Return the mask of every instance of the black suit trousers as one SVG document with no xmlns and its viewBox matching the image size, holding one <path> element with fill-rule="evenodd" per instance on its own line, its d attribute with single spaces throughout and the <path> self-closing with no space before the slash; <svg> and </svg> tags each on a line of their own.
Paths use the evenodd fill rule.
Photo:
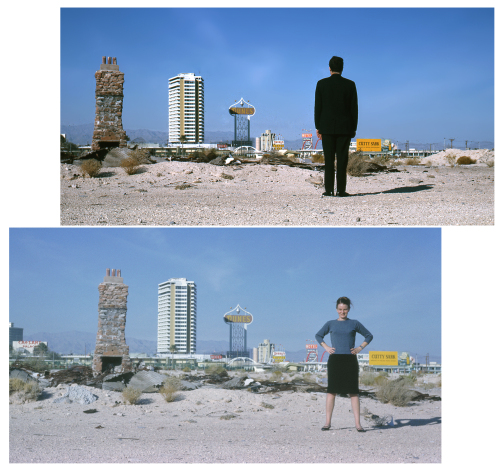
<svg viewBox="0 0 500 469">
<path fill-rule="evenodd" d="M 335 171 L 335 156 L 337 159 L 337 193 L 342 193 L 346 191 L 347 169 L 349 147 L 351 139 L 350 135 L 326 134 L 322 134 L 322 141 L 325 164 L 325 174 L 324 181 L 325 191 L 333 193 L 334 189 Z"/>
</svg>

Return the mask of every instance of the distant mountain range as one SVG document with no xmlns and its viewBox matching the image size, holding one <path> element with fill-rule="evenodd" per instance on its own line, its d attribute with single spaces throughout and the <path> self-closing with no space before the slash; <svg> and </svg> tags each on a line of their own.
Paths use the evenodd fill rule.
<svg viewBox="0 0 500 469">
<path fill-rule="evenodd" d="M 49 349 L 60 354 L 68 354 L 72 353 L 78 355 L 86 353 L 93 352 L 95 348 L 96 334 L 87 332 L 74 331 L 60 333 L 42 332 L 24 335 L 23 340 L 35 340 L 47 342 Z M 153 356 L 156 352 L 157 343 L 156 340 L 137 339 L 127 336 L 126 340 L 130 353 L 145 353 Z M 229 347 L 229 341 L 197 340 L 197 354 L 227 353 Z M 291 361 L 300 361 L 305 359 L 306 355 L 306 350 L 297 352 L 287 352 L 287 359 Z M 254 348 L 251 345 L 250 349 Z"/>
<path fill-rule="evenodd" d="M 94 124 L 83 124 L 81 125 L 61 125 L 61 134 L 65 134 L 68 141 L 78 145 L 84 145 L 92 143 Z M 130 129 L 124 129 L 130 141 L 140 138 L 147 143 L 157 143 L 164 146 L 168 141 L 168 132 L 143 129 L 134 130 Z M 210 143 L 229 142 L 233 140 L 234 136 L 234 132 L 230 131 L 205 131 L 205 143 Z M 300 149 L 302 145 L 302 140 L 285 140 L 286 147 L 291 150 Z M 253 144 L 255 147 L 255 137 L 251 137 Z"/>
</svg>

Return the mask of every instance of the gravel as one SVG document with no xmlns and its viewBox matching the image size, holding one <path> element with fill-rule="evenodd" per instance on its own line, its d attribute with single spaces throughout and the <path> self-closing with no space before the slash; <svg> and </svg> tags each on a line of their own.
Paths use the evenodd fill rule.
<svg viewBox="0 0 500 469">
<path fill-rule="evenodd" d="M 174 402 L 168 403 L 157 393 L 143 395 L 137 405 L 123 405 L 121 393 L 87 388 L 99 397 L 94 403 L 84 406 L 77 404 L 54 404 L 51 393 L 59 390 L 51 387 L 44 391 L 43 400 L 30 403 L 9 405 L 10 444 L 9 459 L 11 463 L 275 463 L 441 463 L 441 401 L 417 401 L 406 407 L 396 407 L 368 398 L 361 398 L 362 424 L 367 432 L 359 434 L 355 429 L 349 398 L 337 397 L 330 431 L 321 431 L 325 418 L 325 393 L 284 392 L 273 394 L 260 394 L 243 390 L 227 390 L 208 385 L 194 390 L 181 392 Z M 441 387 L 424 392 L 440 395 Z M 83 413 L 89 409 L 97 409 L 96 413 Z M 377 420 L 388 424 L 377 427 Z M 251 374 L 258 381 L 260 374 Z"/>
<path fill-rule="evenodd" d="M 181 226 L 411 226 L 494 225 L 494 167 L 489 167 L 485 162 L 464 166 L 397 166 L 397 172 L 376 173 L 361 177 L 348 177 L 347 190 L 352 196 L 346 198 L 322 197 L 323 187 L 313 182 L 324 173 L 306 169 L 268 165 L 215 166 L 208 163 L 164 162 L 141 167 L 142 172 L 129 176 L 120 168 L 104 168 L 99 178 L 82 178 L 78 166 L 61 164 L 61 225 L 111 226 L 115 225 Z"/>
</svg>

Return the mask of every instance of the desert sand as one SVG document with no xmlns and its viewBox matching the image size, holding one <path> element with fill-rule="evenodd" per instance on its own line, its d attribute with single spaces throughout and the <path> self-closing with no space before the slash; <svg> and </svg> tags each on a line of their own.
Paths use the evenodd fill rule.
<svg viewBox="0 0 500 469">
<path fill-rule="evenodd" d="M 92 404 L 57 404 L 52 401 L 64 393 L 68 385 L 61 385 L 57 388 L 46 388 L 41 400 L 23 404 L 13 403 L 9 406 L 10 449 L 9 460 L 13 463 L 272 463 L 441 463 L 441 401 L 417 401 L 405 407 L 397 407 L 369 398 L 361 398 L 362 423 L 367 432 L 359 434 L 355 428 L 349 398 L 337 397 L 330 431 L 321 431 L 324 421 L 325 394 L 301 392 L 256 393 L 246 390 L 225 390 L 210 384 L 191 391 L 181 391 L 175 402 L 166 403 L 158 392 L 143 394 L 137 405 L 116 404 L 123 399 L 121 393 L 85 387 L 99 398 Z M 372 413 L 394 424 L 377 426 Z M 441 388 L 437 387 L 423 392 L 440 396 Z M 249 373 L 257 381 L 263 374 Z M 95 413 L 83 413 L 89 409 L 96 409 Z"/>
<path fill-rule="evenodd" d="M 347 191 L 352 197 L 321 197 L 323 172 L 282 165 L 257 165 L 216 166 L 209 163 L 165 162 L 142 166 L 137 174 L 127 175 L 122 168 L 103 168 L 98 178 L 82 177 L 78 165 L 61 164 L 61 225 L 114 226 L 132 225 L 165 226 L 413 226 L 494 225 L 494 168 L 487 164 L 493 160 L 493 153 L 484 150 L 479 153 L 473 151 L 456 153 L 456 156 L 469 153 L 478 163 L 470 165 L 451 165 L 446 153 L 433 155 L 417 166 L 405 165 L 394 166 L 395 170 L 369 174 L 362 177 L 347 177 Z"/>
</svg>

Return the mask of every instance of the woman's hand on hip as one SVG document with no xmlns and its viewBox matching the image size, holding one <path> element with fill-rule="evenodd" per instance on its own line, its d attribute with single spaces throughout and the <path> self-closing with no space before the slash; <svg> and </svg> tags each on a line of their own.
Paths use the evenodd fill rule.
<svg viewBox="0 0 500 469">
<path fill-rule="evenodd" d="M 362 347 L 355 347 L 357 348 L 352 348 L 351 350 L 351 354 L 358 354 L 362 349 Z"/>
<path fill-rule="evenodd" d="M 330 354 L 334 354 L 335 352 L 335 348 L 331 347 L 329 347 L 328 346 L 327 351 Z"/>
</svg>

